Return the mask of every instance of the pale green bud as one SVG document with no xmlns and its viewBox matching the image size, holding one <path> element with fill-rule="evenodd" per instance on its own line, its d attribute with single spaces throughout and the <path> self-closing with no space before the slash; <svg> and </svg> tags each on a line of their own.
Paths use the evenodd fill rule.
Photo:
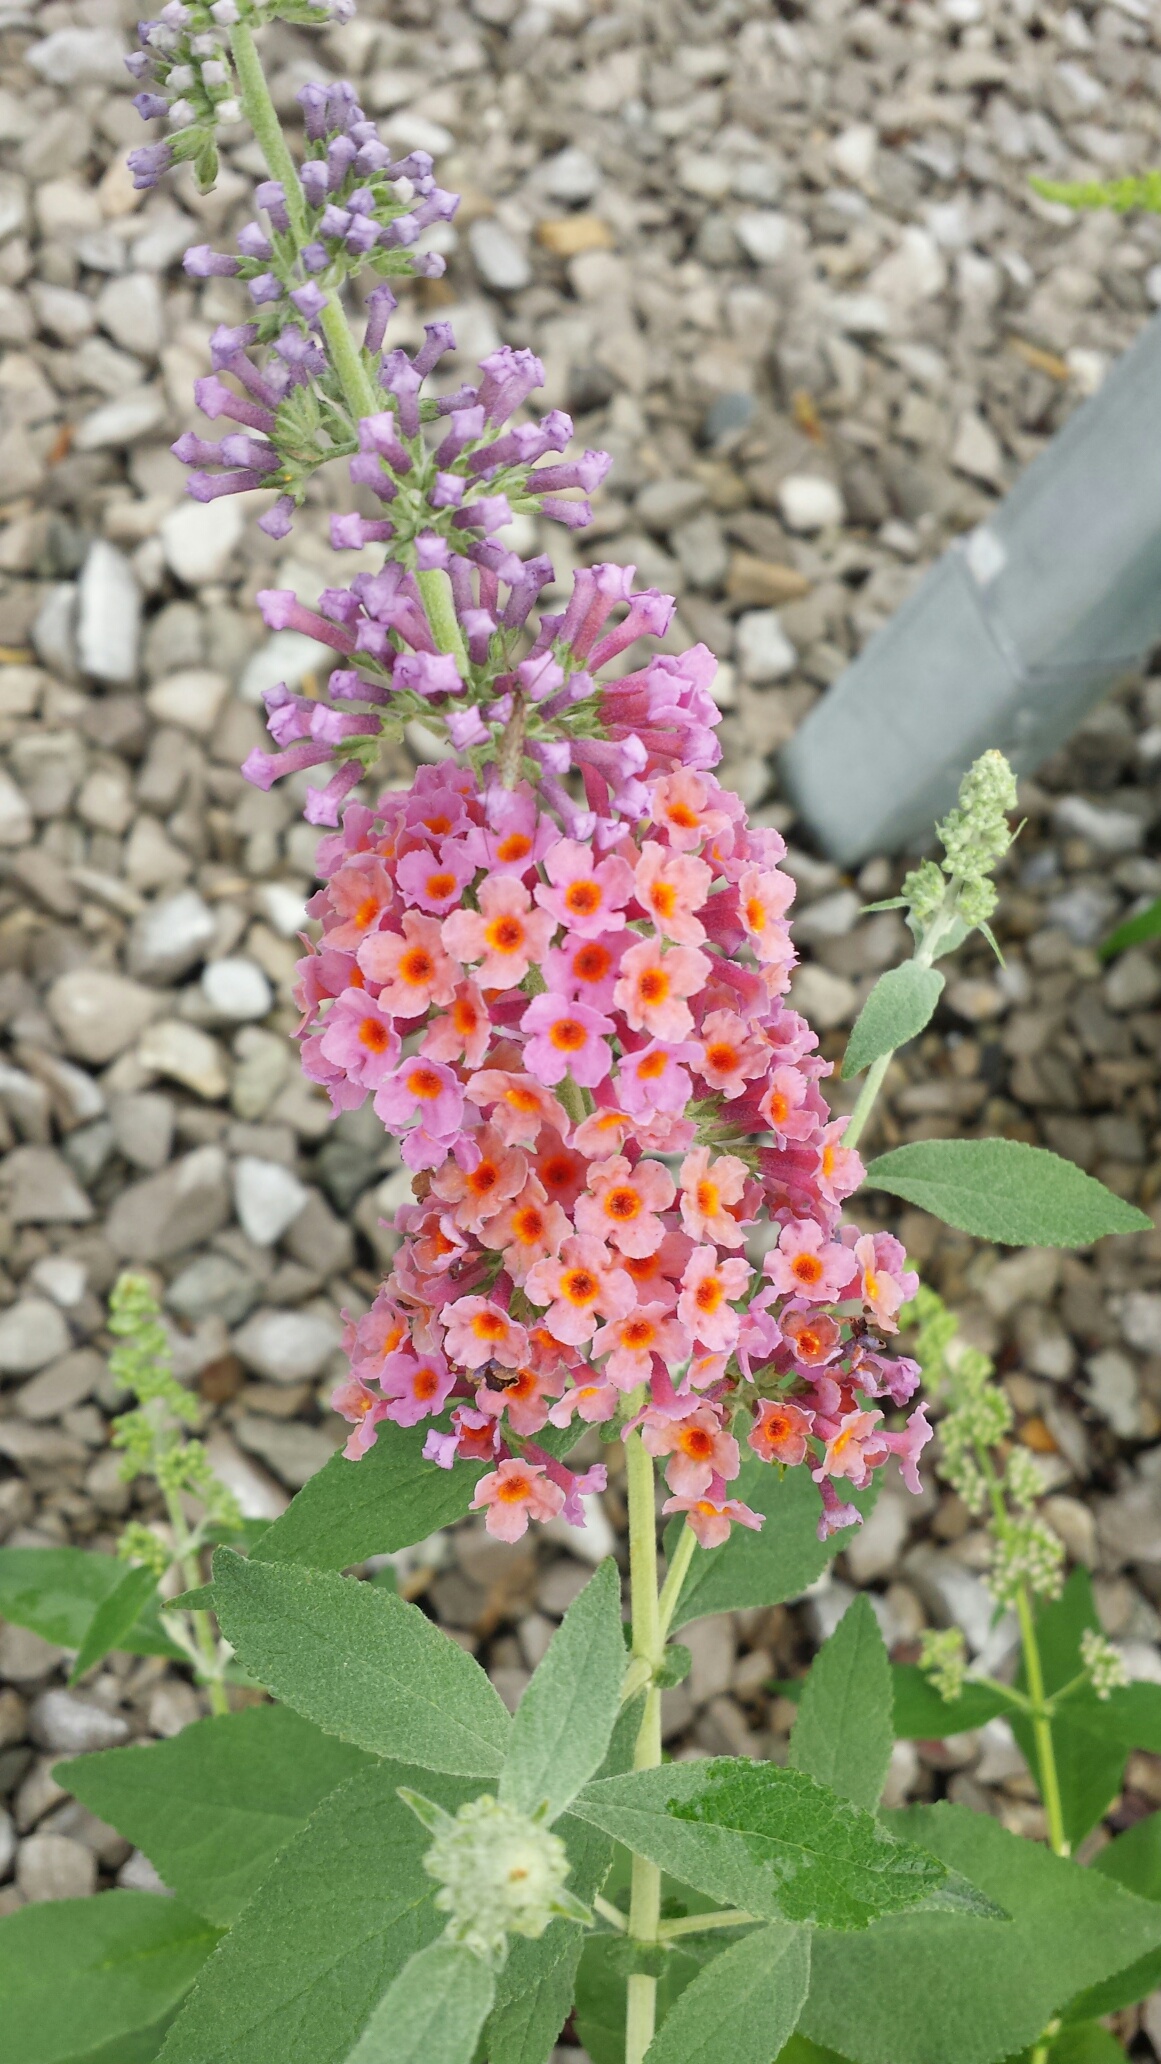
<svg viewBox="0 0 1161 2064">
<path fill-rule="evenodd" d="M 965 884 L 979 884 L 1008 850 L 1013 837 L 1007 818 L 1017 803 L 1016 780 L 1003 754 L 993 750 L 980 756 L 961 782 L 958 805 L 936 829 L 946 852 L 942 871 Z M 958 907 L 966 920 L 961 889 Z"/>
<path fill-rule="evenodd" d="M 1086 1629 L 1081 1638 L 1080 1649 L 1081 1659 L 1088 1673 L 1096 1696 L 1103 1701 L 1108 1699 L 1113 1690 L 1123 1688 L 1129 1683 L 1128 1671 L 1122 1655 L 1102 1634 L 1093 1629 Z"/>
<path fill-rule="evenodd" d="M 946 1703 L 953 1703 L 962 1694 L 967 1664 L 965 1642 L 961 1630 L 954 1627 L 942 1630 L 925 1630 L 920 1638 L 919 1666 Z"/>
<path fill-rule="evenodd" d="M 526 1815 L 486 1794 L 461 1806 L 454 1817 L 420 1795 L 400 1787 L 400 1795 L 436 1837 L 423 1860 L 425 1871 L 441 1884 L 434 1903 L 448 1915 L 447 1937 L 498 1963 L 504 1959 L 509 1933 L 537 1939 L 558 1914 L 587 1922 L 591 1913 L 566 1887 L 570 1864 L 564 1843 L 541 1820 Z"/>
<path fill-rule="evenodd" d="M 1017 1445 L 1009 1454 L 1004 1475 L 1004 1489 L 1014 1505 L 1023 1511 L 1029 1511 L 1044 1494 L 1045 1488 L 1043 1473 L 1036 1459 L 1027 1448 Z"/>
<path fill-rule="evenodd" d="M 1047 1598 L 1057 1597 L 1062 1589 L 1065 1552 L 1062 1542 L 1043 1521 L 1034 1515 L 1023 1515 L 997 1524 L 994 1532 L 991 1568 L 987 1578 L 988 1588 L 999 1604 L 1013 1605 L 1023 1585 L 1034 1594 Z"/>
<path fill-rule="evenodd" d="M 909 904 L 912 919 L 921 929 L 942 905 L 946 886 L 940 867 L 935 861 L 924 860 L 904 878 L 900 893 L 901 899 Z"/>
</svg>

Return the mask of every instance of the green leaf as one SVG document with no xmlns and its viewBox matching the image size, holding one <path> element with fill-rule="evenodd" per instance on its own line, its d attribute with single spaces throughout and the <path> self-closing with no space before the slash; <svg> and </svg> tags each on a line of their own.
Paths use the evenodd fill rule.
<svg viewBox="0 0 1161 2064">
<path fill-rule="evenodd" d="M 796 2031 L 780 2054 L 776 2064 L 847 2064 L 847 2060 L 840 2058 L 837 2052 L 822 2047 Z"/>
<path fill-rule="evenodd" d="M 471 2064 L 478 2036 L 491 2009 L 495 1988 L 491 1969 L 479 1956 L 461 1944 L 438 1941 L 415 1954 L 390 1985 L 350 2054 L 350 2064 Z"/>
<path fill-rule="evenodd" d="M 771 2064 L 796 2024 L 809 1985 L 810 1937 L 805 1929 L 776 1926 L 753 1931 L 722 1953 L 681 1993 L 646 2053 L 646 2064 L 719 2064 L 724 2056 L 734 2064 Z"/>
<path fill-rule="evenodd" d="M 1064 1700 L 1051 1724 L 1054 1752 L 1066 1836 L 1074 1849 L 1100 1819 L 1121 1788 L 1128 1751 L 1135 1744 L 1121 1741 L 1117 1725 L 1124 1693 L 1116 1693 L 1107 1701 L 1099 1701 L 1089 1686 Z M 1050 1696 L 1075 1678 L 1082 1667 L 1080 1645 L 1085 1630 L 1100 1630 L 1088 1571 L 1078 1567 L 1070 1576 L 1059 1598 L 1039 1607 L 1034 1618 L 1045 1688 Z M 1028 1717 L 1017 1710 L 1009 1715 L 1014 1734 L 1034 1773 L 1039 1768 L 1034 1734 Z M 1018 1689 L 1028 1689 L 1022 1660 L 1015 1679 Z"/>
<path fill-rule="evenodd" d="M 783 1473 L 752 1456 L 746 1456 L 730 1491 L 765 1516 L 761 1533 L 736 1526 L 724 1546 L 710 1551 L 696 1548 L 673 1620 L 673 1632 L 701 1616 L 768 1605 L 800 1596 L 852 1536 L 846 1528 L 822 1544 L 816 1539 L 820 1507 L 817 1487 L 805 1469 L 790 1469 Z M 685 1522 L 676 1518 L 665 1532 L 665 1552 L 671 1559 Z M 866 1512 L 873 1502 L 873 1494 L 856 1493 L 854 1500 Z"/>
<path fill-rule="evenodd" d="M 396 1794 L 401 1783 L 419 1789 L 452 1812 L 479 1790 L 478 1784 L 392 1763 L 377 1763 L 329 1796 L 265 1878 L 208 1965 L 166 2041 L 161 2064 L 343 2064 L 371 2013 L 409 1957 L 442 1932 L 444 1917 L 434 1906 L 435 1885 L 421 1867 L 431 1837 Z"/>
<path fill-rule="evenodd" d="M 930 1021 L 946 982 L 942 973 L 911 960 L 890 969 L 879 977 L 863 1006 L 848 1041 L 841 1069 L 842 1079 L 849 1079 L 918 1035 Z"/>
<path fill-rule="evenodd" d="M 924 1904 L 980 1913 L 997 1911 L 932 1856 L 895 1840 L 879 1822 L 800 1771 L 736 1759 L 668 1765 L 594 1783 L 574 1802 L 573 1810 L 688 1884 L 760 1919 L 808 1923 L 833 1929 L 864 1928 L 875 1917 Z"/>
<path fill-rule="evenodd" d="M 789 1763 L 872 1813 L 877 1809 L 894 1743 L 892 1678 L 886 1649 L 868 1598 L 862 1594 L 853 1601 L 812 1665 L 793 1728 L 789 1748 Z"/>
<path fill-rule="evenodd" d="M 1161 1813 L 1153 1813 L 1131 1827 L 1100 1850 L 1089 1867 L 1145 1899 L 1161 1902 Z M 1064 2019 L 1068 2021 L 1085 2021 L 1110 2013 L 1147 1997 L 1161 1982 L 1161 1947 L 1119 1970 L 1114 1976 L 1087 1990 L 1071 2001 Z"/>
<path fill-rule="evenodd" d="M 166 1609 L 171 1611 L 212 1610 L 214 1603 L 214 1588 L 212 1583 L 207 1583 L 181 1593 L 166 1602 Z"/>
<path fill-rule="evenodd" d="M 606 1935 L 590 1936 L 584 1946 L 577 1975 L 575 2022 L 583 2047 L 594 2064 L 624 2064 L 628 1966 L 623 1938 Z M 657 1981 L 657 2018 L 662 2029 L 678 1998 L 698 1977 L 706 1961 L 688 1945 L 669 1951 Z M 726 1946 L 715 1943 L 715 1950 Z"/>
<path fill-rule="evenodd" d="M 123 1565 L 121 1580 L 98 1606 L 90 1622 L 69 1676 L 69 1685 L 76 1684 L 85 1673 L 111 1651 L 124 1648 L 127 1639 L 150 1600 L 157 1597 L 157 1582 L 152 1572 L 146 1567 L 127 1567 Z"/>
<path fill-rule="evenodd" d="M 197 1722 L 169 1740 L 80 1757 L 58 1766 L 59 1780 L 89 1809 L 146 1852 L 165 1883 L 189 1906 L 224 1927 L 235 1919 L 281 1849 L 300 1831 L 326 1796 L 368 1764 L 363 1752 L 324 1734 L 288 1708 L 267 1705 Z"/>
<path fill-rule="evenodd" d="M 336 1453 L 296 1496 L 287 1511 L 269 1527 L 250 1551 L 257 1560 L 337 1570 L 356 1565 L 372 1555 L 390 1553 L 413 1544 L 464 1517 L 486 1465 L 464 1462 L 447 1471 L 422 1456 L 427 1429 L 421 1426 L 408 1429 L 382 1424 L 375 1445 L 356 1463 Z"/>
<path fill-rule="evenodd" d="M 941 1858 L 1011 1913 L 1006 1923 L 947 1915 L 902 1915 L 883 1920 L 860 1935 L 816 1935 L 810 1989 L 801 2024 L 802 2032 L 859 2064 L 948 2064 L 950 2031 L 954 2031 L 954 2064 L 997 2064 L 1034 2042 L 1049 2019 L 1081 1986 L 1095 1982 L 1161 1942 L 1161 1911 L 1075 1863 L 1056 1858 L 1042 1846 L 1009 1834 L 992 1817 L 947 1804 L 883 1816 L 891 1829 Z"/>
<path fill-rule="evenodd" d="M 497 1978 L 497 2003 L 485 2030 L 484 2052 L 490 2064 L 545 2064 L 573 2004 L 577 1967 L 588 1932 L 577 1923 L 558 1917 L 538 1939 L 510 1937 L 509 1954 Z M 569 1888 L 588 1905 L 606 1879 L 614 1845 L 602 1832 L 566 1814 L 556 1829 L 566 1843 L 570 1860 Z"/>
<path fill-rule="evenodd" d="M 926 1210 L 959 1230 L 1001 1244 L 1081 1247 L 1109 1234 L 1152 1230 L 1152 1220 L 1069 1161 L 1045 1150 L 1012 1140 L 995 1138 L 980 1140 L 930 1140 L 904 1145 L 870 1163 L 866 1178 L 867 1186 L 886 1191 Z"/>
<path fill-rule="evenodd" d="M 122 1584 L 126 1565 L 114 1556 L 64 1546 L 60 1548 L 0 1548 L 0 1617 L 35 1631 L 45 1639 L 67 1649 L 80 1650 L 98 1607 Z M 119 1645 L 133 1653 L 178 1656 L 182 1653 L 171 1643 L 158 1622 L 155 1604 L 128 1631 Z"/>
<path fill-rule="evenodd" d="M 85 1899 L 29 1904 L 0 1921 L 0 2000 L 3 2004 L 3 2064 L 59 2064 L 152 2026 L 183 1996 L 217 1940 L 217 1931 L 175 1901 L 133 1891 L 114 1891 Z"/>
<path fill-rule="evenodd" d="M 602 1764 L 618 1714 L 627 1658 L 621 1616 L 621 1578 L 615 1561 L 607 1559 L 570 1606 L 522 1698 L 513 1723 L 499 1787 L 499 1798 L 529 1814 L 547 1802 L 549 1821 L 555 1820 Z"/>
<path fill-rule="evenodd" d="M 893 1691 L 893 1730 L 896 1737 L 902 1739 L 939 1740 L 981 1727 L 998 1714 L 1012 1712 L 1014 1703 L 999 1690 L 989 1685 L 966 1681 L 962 1696 L 952 1702 L 945 1701 L 919 1666 L 894 1664 L 891 1668 Z"/>
<path fill-rule="evenodd" d="M 375 1753 L 479 1778 L 494 1778 L 501 1768 L 511 1729 L 511 1718 L 480 1665 L 412 1605 L 392 1592 L 332 1573 L 243 1559 L 222 1548 L 213 1557 L 218 1620 L 242 1667 L 286 1703 L 324 1729 Z"/>
<path fill-rule="evenodd" d="M 1161 899 L 1157 899 L 1144 910 L 1129 918 L 1111 932 L 1097 948 L 1099 959 L 1110 959 L 1134 947 L 1144 944 L 1161 935 Z"/>
<path fill-rule="evenodd" d="M 1048 2064 L 1124 2064 L 1125 2052 L 1120 2043 L 1096 2020 L 1066 2028 L 1053 2042 L 1048 2051 Z"/>
<path fill-rule="evenodd" d="M 172 2023 L 176 2009 L 172 2009 L 155 2022 L 128 2035 L 119 2035 L 93 2049 L 86 2050 L 83 2054 L 68 2060 L 68 2064 L 156 2064 L 168 2030 Z"/>
</svg>

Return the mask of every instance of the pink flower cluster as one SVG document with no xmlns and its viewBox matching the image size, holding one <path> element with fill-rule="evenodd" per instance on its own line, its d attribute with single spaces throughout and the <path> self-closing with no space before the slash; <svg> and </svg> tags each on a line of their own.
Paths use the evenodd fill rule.
<svg viewBox="0 0 1161 2064">
<path fill-rule="evenodd" d="M 304 1066 L 341 1111 L 373 1097 L 376 1114 L 400 1141 L 417 1200 L 397 1215 L 402 1244 L 371 1311 L 347 1327 L 352 1372 L 334 1401 L 353 1426 L 346 1454 L 365 1453 L 384 1419 L 406 1426 L 433 1419 L 424 1451 L 448 1468 L 458 1456 L 490 1462 L 473 1500 L 495 1535 L 514 1541 L 532 1519 L 582 1518 L 581 1493 L 604 1485 L 600 1466 L 579 1477 L 556 1457 L 578 1425 L 619 1421 L 664 1462 L 669 1512 L 685 1513 L 706 1546 L 761 1518 L 729 1492 L 741 1466 L 741 1408 L 750 1450 L 769 1463 L 810 1466 L 821 1496 L 820 1536 L 859 1518 L 835 1486 L 862 1487 L 893 1453 L 910 1481 L 930 1430 L 920 1408 L 898 1431 L 884 1417 L 915 1391 L 917 1365 L 884 1352 L 900 1305 L 917 1287 L 896 1240 L 840 1225 L 841 1207 L 863 1175 L 818 1089 L 827 1069 L 809 1027 L 784 1001 L 794 960 L 786 915 L 794 893 L 777 832 L 748 827 L 742 804 L 707 772 L 654 756 L 614 815 L 608 786 L 589 785 L 590 809 L 566 837 L 528 784 L 482 789 L 474 773 L 447 764 L 421 769 L 412 789 L 347 809 L 342 828 L 319 849 L 323 885 L 310 906 L 323 935 L 301 966 Z M 760 1223 L 777 1235 L 759 1268 L 745 1251 Z"/>
</svg>

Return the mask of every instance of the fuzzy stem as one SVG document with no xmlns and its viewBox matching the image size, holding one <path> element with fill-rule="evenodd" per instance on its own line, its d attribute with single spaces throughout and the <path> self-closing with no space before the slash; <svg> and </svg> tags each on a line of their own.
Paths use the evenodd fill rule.
<svg viewBox="0 0 1161 2064">
<path fill-rule="evenodd" d="M 660 1924 L 659 1939 L 668 1943 L 685 1936 L 716 1929 L 754 1924 L 755 1916 L 744 1910 L 720 1910 L 701 1913 L 695 1913 Z"/>
<path fill-rule="evenodd" d="M 657 1552 L 653 1462 L 636 1431 L 625 1442 L 629 1509 L 631 1604 L 633 1654 L 657 1670 L 664 1652 L 656 1574 Z M 641 1944 L 656 1944 L 660 1918 L 660 1869 L 640 1856 L 633 1855 L 628 1937 Z M 656 1977 L 638 1971 L 628 1978 L 625 2064 L 641 2064 L 653 2038 L 656 2014 Z M 634 1756 L 634 1769 L 656 1768 L 661 1761 L 660 1692 L 655 1682 L 648 1689 Z"/>
<path fill-rule="evenodd" d="M 239 22 L 230 30 L 230 43 L 244 111 L 253 130 L 271 174 L 283 187 L 288 215 L 296 243 L 301 248 L 307 237 L 306 206 L 296 167 L 272 100 L 252 32 L 247 22 Z"/>
<path fill-rule="evenodd" d="M 855 1106 L 842 1135 L 841 1143 L 844 1148 L 853 1148 L 864 1129 L 872 1111 L 895 1050 L 891 1049 L 876 1060 L 869 1069 L 857 1099 Z"/>
<path fill-rule="evenodd" d="M 1041 1790 L 1048 1822 L 1050 1844 L 1056 1856 L 1067 1857 L 1072 1851 L 1066 1835 L 1050 1715 L 1045 1696 L 1043 1671 L 1031 1602 L 1026 1585 L 1020 1584 L 1016 1600 L 1024 1662 L 1032 1710 L 1032 1724 Z"/>
<path fill-rule="evenodd" d="M 659 1624 L 662 1643 L 666 1640 L 697 1541 L 696 1536 L 688 1521 L 681 1533 L 672 1561 L 669 1566 L 659 1600 Z"/>
<path fill-rule="evenodd" d="M 221 1662 L 208 1611 L 195 1608 L 188 1613 L 201 1659 L 198 1673 L 208 1693 L 212 1712 L 219 1717 L 229 1713 L 228 1698 L 221 1677 Z M 198 1588 L 202 1581 L 202 1574 L 177 1493 L 162 1489 L 174 1537 L 176 1560 L 181 1569 L 187 1591 Z"/>
</svg>

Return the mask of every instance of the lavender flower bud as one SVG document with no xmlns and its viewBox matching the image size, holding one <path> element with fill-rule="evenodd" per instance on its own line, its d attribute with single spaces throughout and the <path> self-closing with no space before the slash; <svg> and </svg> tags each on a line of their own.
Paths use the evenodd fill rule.
<svg viewBox="0 0 1161 2064">
<path fill-rule="evenodd" d="M 239 19 L 237 0 L 211 0 L 210 13 L 219 26 L 228 27 L 236 25 Z"/>
<path fill-rule="evenodd" d="M 143 91 L 133 97 L 132 103 L 142 119 L 148 121 L 162 118 L 168 113 L 168 103 L 163 95 Z"/>
<path fill-rule="evenodd" d="M 385 282 L 374 288 L 367 298 L 367 323 L 364 338 L 364 347 L 369 353 L 378 354 L 382 347 L 387 321 L 397 306 L 396 296 Z"/>
<path fill-rule="evenodd" d="M 248 289 L 251 299 L 259 306 L 282 299 L 283 285 L 273 273 L 265 273 L 251 280 L 248 284 Z"/>
<path fill-rule="evenodd" d="M 272 255 L 272 245 L 257 223 L 250 222 L 244 225 L 238 233 L 236 241 L 239 250 L 244 257 L 262 261 L 268 261 Z"/>
<path fill-rule="evenodd" d="M 290 299 L 307 321 L 315 321 L 327 304 L 327 298 L 312 281 L 301 287 L 291 291 Z"/>
<path fill-rule="evenodd" d="M 146 190 L 154 186 L 172 163 L 172 152 L 168 142 L 140 148 L 129 153 L 127 161 L 136 191 Z"/>
<path fill-rule="evenodd" d="M 309 141 L 316 142 L 322 140 L 326 134 L 327 88 L 316 82 L 309 82 L 300 89 L 295 97 L 303 111 L 306 135 Z"/>
<path fill-rule="evenodd" d="M 321 159 L 309 159 L 304 162 L 300 170 L 300 180 L 308 203 L 313 207 L 323 206 L 329 191 L 329 180 L 326 162 Z"/>
<path fill-rule="evenodd" d="M 268 180 L 260 183 L 255 190 L 255 202 L 267 215 L 275 231 L 281 234 L 289 233 L 290 225 L 283 186 L 279 181 Z"/>
<path fill-rule="evenodd" d="M 291 530 L 295 506 L 292 496 L 282 495 L 258 520 L 258 526 L 268 535 L 276 539 L 284 538 Z"/>
</svg>

